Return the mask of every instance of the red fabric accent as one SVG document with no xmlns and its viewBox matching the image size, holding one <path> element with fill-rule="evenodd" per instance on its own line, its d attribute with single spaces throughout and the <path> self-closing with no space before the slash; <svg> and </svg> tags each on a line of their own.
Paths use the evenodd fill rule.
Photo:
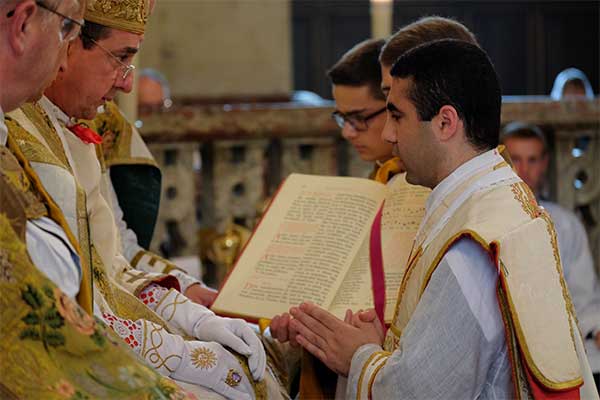
<svg viewBox="0 0 600 400">
<path fill-rule="evenodd" d="M 178 280 L 175 276 L 171 275 L 164 275 L 166 276 L 153 280 L 152 284 L 153 283 L 154 283 L 158 285 L 167 289 L 174 289 L 177 291 L 181 292 L 181 290 L 180 285 Z"/>
<path fill-rule="evenodd" d="M 528 367 L 525 368 L 531 391 L 535 400 L 580 400 L 580 391 L 579 387 L 574 388 L 560 391 L 552 391 L 542 386 L 535 378 L 531 373 Z"/>
<path fill-rule="evenodd" d="M 92 143 L 94 144 L 98 144 L 102 143 L 102 137 L 93 130 L 86 126 L 82 124 L 76 124 L 67 128 L 85 143 L 88 144 Z"/>
<path fill-rule="evenodd" d="M 383 326 L 385 326 L 385 322 L 384 315 L 386 299 L 382 248 L 381 241 L 381 223 L 383 207 L 383 203 L 375 218 L 372 225 L 370 235 L 370 264 L 372 280 L 372 287 L 375 310 L 377 315 Z"/>
</svg>

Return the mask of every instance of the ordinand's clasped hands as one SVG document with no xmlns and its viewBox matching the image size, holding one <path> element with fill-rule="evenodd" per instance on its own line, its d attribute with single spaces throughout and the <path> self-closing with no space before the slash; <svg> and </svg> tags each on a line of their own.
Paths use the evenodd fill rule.
<svg viewBox="0 0 600 400">
<path fill-rule="evenodd" d="M 297 307 L 292 307 L 289 312 L 273 317 L 270 326 L 272 336 L 283 342 L 289 341 L 292 346 L 300 345 L 320 360 L 328 367 L 337 373 L 347 377 L 353 356 L 357 349 L 367 344 L 383 345 L 384 329 L 376 314 L 374 309 L 363 311 L 354 312 L 347 310 L 343 321 L 332 314 L 311 302 L 306 302 Z"/>
</svg>

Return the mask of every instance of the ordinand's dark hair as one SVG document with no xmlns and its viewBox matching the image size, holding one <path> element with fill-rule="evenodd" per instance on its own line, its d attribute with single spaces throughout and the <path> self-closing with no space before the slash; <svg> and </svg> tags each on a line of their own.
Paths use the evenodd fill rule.
<svg viewBox="0 0 600 400">
<path fill-rule="evenodd" d="M 441 107 L 445 105 L 453 106 L 464 124 L 467 139 L 476 149 L 485 150 L 495 148 L 499 141 L 501 101 L 501 91 L 498 77 L 492 63 L 486 53 L 475 44 L 453 39 L 445 39 L 424 44 L 406 52 L 396 61 L 391 70 L 391 75 L 395 78 L 411 78 L 411 86 L 407 95 L 414 105 L 421 120 L 428 121 L 438 114 Z"/>
<path fill-rule="evenodd" d="M 386 66 L 392 66 L 399 56 L 403 54 L 407 51 L 419 45 L 436 40 L 449 39 L 454 39 L 461 40 L 475 44 L 478 44 L 475 35 L 465 26 L 459 22 L 453 19 L 436 16 L 428 16 L 420 19 L 405 26 L 388 38 L 380 53 L 380 63 Z"/>
<path fill-rule="evenodd" d="M 369 85 L 372 95 L 377 99 L 385 100 L 385 97 L 380 88 L 382 78 L 381 73 L 381 68 L 379 62 L 379 56 L 381 49 L 385 42 L 383 39 L 371 39 L 362 42 L 356 45 L 348 51 L 328 70 L 327 74 L 332 84 L 336 85 L 359 86 Z"/>
<path fill-rule="evenodd" d="M 500 134 L 500 141 L 503 145 L 510 139 L 534 139 L 538 140 L 542 143 L 544 155 L 547 151 L 548 147 L 546 137 L 543 132 L 538 126 L 517 121 L 514 121 L 507 124 L 502 130 Z"/>
<path fill-rule="evenodd" d="M 84 49 L 88 50 L 94 47 L 94 41 L 99 41 L 108 37 L 111 35 L 111 28 L 107 27 L 103 25 L 92 22 L 86 20 L 84 26 L 81 31 L 80 35 L 83 45 Z"/>
</svg>

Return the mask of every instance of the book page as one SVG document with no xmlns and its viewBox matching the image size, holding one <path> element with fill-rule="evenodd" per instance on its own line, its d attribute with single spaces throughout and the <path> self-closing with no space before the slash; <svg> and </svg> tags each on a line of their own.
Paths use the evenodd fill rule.
<svg viewBox="0 0 600 400">
<path fill-rule="evenodd" d="M 396 175 L 387 185 L 388 195 L 385 201 L 382 218 L 382 248 L 386 286 L 386 296 L 385 319 L 389 324 L 392 320 L 398 294 L 398 290 L 405 271 L 407 261 L 411 251 L 414 239 L 425 213 L 425 204 L 431 190 L 425 187 L 412 185 L 406 182 L 405 174 Z"/>
<path fill-rule="evenodd" d="M 355 258 L 347 272 L 341 285 L 328 310 L 330 312 L 339 318 L 343 320 L 347 309 L 350 309 L 355 312 L 361 309 L 365 310 L 374 307 L 371 279 L 369 241 L 369 235 L 367 235 Z"/>
<path fill-rule="evenodd" d="M 305 301 L 311 301 L 326 308 L 331 302 L 346 272 L 368 233 L 373 220 L 385 196 L 385 186 L 373 181 L 358 178 L 328 177 L 292 174 L 283 185 L 240 258 L 212 308 L 218 312 L 253 318 L 269 318 L 288 311 L 289 307 Z"/>
<path fill-rule="evenodd" d="M 382 215 L 381 235 L 386 293 L 385 319 L 387 324 L 392 321 L 398 291 L 412 246 L 413 241 L 425 212 L 425 204 L 431 190 L 427 188 L 411 185 L 406 182 L 404 174 L 395 177 L 387 186 L 387 193 Z M 370 260 L 369 234 L 367 236 L 361 248 L 345 277 L 329 309 L 336 316 L 343 319 L 345 312 L 348 308 L 354 310 L 374 308 Z"/>
</svg>

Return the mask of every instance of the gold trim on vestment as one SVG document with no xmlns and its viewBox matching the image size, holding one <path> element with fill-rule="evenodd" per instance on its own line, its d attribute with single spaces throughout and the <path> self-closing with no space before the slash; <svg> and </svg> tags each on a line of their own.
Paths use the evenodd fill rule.
<svg viewBox="0 0 600 400">
<path fill-rule="evenodd" d="M 388 360 L 390 355 L 388 354 L 382 362 L 376 367 L 375 368 L 371 374 L 368 384 L 367 392 L 368 398 L 368 400 L 372 400 L 372 388 L 375 380 L 377 376 L 380 371 L 386 364 Z"/>
<path fill-rule="evenodd" d="M 535 378 L 547 388 L 554 390 L 563 390 L 570 389 L 582 385 L 583 381 L 582 377 L 575 379 L 559 383 L 552 382 L 545 377 L 534 362 L 528 348 L 518 316 L 515 311 L 515 307 L 507 284 L 506 287 L 506 296 L 518 340 L 527 364 Z M 504 274 L 504 270 L 499 268 L 499 260 L 489 244 L 479 235 L 475 232 L 471 230 L 464 230 L 452 236 L 442 247 L 427 270 L 426 277 L 421 287 L 419 298 L 421 297 L 426 288 L 431 276 L 439 264 L 444 255 L 455 242 L 461 238 L 467 236 L 482 247 L 489 255 L 493 257 L 494 263 L 499 272 L 501 279 L 505 279 Z M 491 242 L 496 244 L 495 252 L 499 254 L 500 250 L 500 244 L 496 242 Z M 575 348 L 572 328 L 571 331 L 571 336 L 573 348 Z M 569 316 L 569 309 L 565 310 Z"/>
<path fill-rule="evenodd" d="M 106 165 L 110 168 L 111 166 L 122 165 L 146 165 L 159 168 L 155 160 L 144 157 L 126 157 L 120 158 L 113 158 L 106 160 Z"/>
<path fill-rule="evenodd" d="M 72 170 L 68 160 L 61 140 L 45 110 L 37 103 L 25 103 L 20 108 L 24 115 L 30 120 L 41 135 L 46 141 L 51 151 L 64 165 L 71 173 Z"/>
<path fill-rule="evenodd" d="M 540 210 L 532 193 L 522 182 L 498 188 L 496 190 L 481 192 L 481 196 L 503 202 L 514 214 L 514 223 L 508 223 L 502 232 L 484 224 L 493 222 L 493 218 L 486 222 L 478 222 L 460 221 L 456 219 L 446 227 L 422 250 L 425 258 L 412 256 L 399 290 L 393 322 L 385 342 L 386 346 L 392 346 L 399 341 L 402 329 L 408 322 L 440 261 L 454 243 L 465 235 L 478 244 L 491 256 L 503 283 L 516 283 L 508 279 L 510 265 L 505 266 L 501 259 L 500 241 L 495 239 L 495 235 L 508 233 L 519 226 L 524 227 L 532 220 L 543 219 L 534 223 L 537 228 L 534 232 L 542 236 L 548 235 L 553 254 L 556 271 L 550 270 L 548 278 L 553 285 L 556 283 L 553 273 L 558 272 L 562 291 L 561 296 L 556 292 L 552 300 L 558 304 L 564 301 L 568 323 L 560 318 L 561 328 L 570 329 L 569 334 L 562 329 L 559 337 L 567 341 L 569 336 L 575 350 L 572 314 L 572 306 L 563 277 L 555 234 L 544 212 Z M 510 288 L 506 286 L 506 303 L 510 313 L 515 336 L 521 348 L 518 360 L 535 378 L 541 384 L 550 390 L 563 390 L 572 389 L 582 384 L 582 379 L 574 368 L 572 353 L 566 353 L 570 368 L 567 374 L 564 368 L 550 368 L 558 373 L 555 381 L 546 378 L 536 364 L 526 341 L 524 332 L 520 322 L 516 307 L 511 296 Z M 462 219 L 467 212 L 479 213 L 487 211 L 479 208 L 472 209 L 466 206 L 460 208 L 457 213 L 462 212 Z M 482 230 L 490 237 L 488 241 L 476 232 Z M 549 249 L 547 250 L 548 262 L 552 262 Z M 547 231 L 539 225 L 544 221 Z M 477 202 L 479 198 L 475 198 L 470 201 Z M 512 203 L 515 199 L 520 205 Z M 426 241 L 427 235 L 421 235 Z"/>
<path fill-rule="evenodd" d="M 376 351 L 370 355 L 363 366 L 359 378 L 357 386 L 357 399 L 360 399 L 360 396 L 362 389 L 363 382 L 368 369 L 374 364 L 380 360 L 385 357 L 389 357 L 391 353 L 386 351 Z"/>
<path fill-rule="evenodd" d="M 409 256 L 409 262 L 408 264 L 400 286 L 398 290 L 398 295 L 395 307 L 394 315 L 390 326 L 394 326 L 394 322 L 398 316 L 400 304 L 405 292 L 411 274 L 414 268 L 417 264 L 423 254 L 423 249 L 420 245 L 414 255 Z"/>
<path fill-rule="evenodd" d="M 45 189 L 34 170 L 20 148 L 9 134 L 7 142 L 7 146 L 20 163 L 28 177 L 37 191 L 42 197 L 48 208 L 50 217 L 61 226 L 72 246 L 79 256 L 81 261 L 82 253 L 79 244 L 64 217 L 63 213 Z M 82 275 L 80 287 L 80 290 L 77 296 L 77 300 L 83 309 L 91 315 L 93 312 L 93 294 L 91 288 L 91 281 L 90 270 L 83 267 L 83 262 L 81 270 Z"/>
<path fill-rule="evenodd" d="M 9 137 L 11 136 L 18 146 L 24 158 L 30 162 L 35 162 L 53 165 L 65 169 L 69 172 L 69 167 L 62 163 L 60 159 L 34 136 L 27 131 L 15 120 L 9 117 L 5 117 L 5 121 L 9 132 Z"/>
</svg>

